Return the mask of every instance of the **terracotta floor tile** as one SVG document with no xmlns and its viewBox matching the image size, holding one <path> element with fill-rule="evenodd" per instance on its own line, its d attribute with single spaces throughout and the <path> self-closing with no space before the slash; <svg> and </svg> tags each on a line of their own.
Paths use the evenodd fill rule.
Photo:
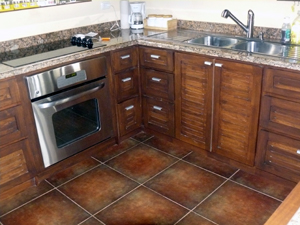
<svg viewBox="0 0 300 225">
<path fill-rule="evenodd" d="M 154 136 L 145 132 L 141 132 L 136 135 L 132 137 L 134 139 L 138 141 L 142 142 L 149 139 L 150 138 Z"/>
<path fill-rule="evenodd" d="M 63 185 L 58 189 L 60 190 L 84 208 L 91 213 L 95 213 L 120 197 L 138 185 L 129 179 L 114 171 L 104 165 L 102 165 Z"/>
<path fill-rule="evenodd" d="M 289 182 L 282 180 L 282 183 L 258 176 L 247 173 L 243 171 L 240 171 L 232 177 L 232 180 L 252 188 L 259 191 L 267 194 L 281 200 L 284 200 L 288 194 L 289 194 L 296 184 L 292 187 Z"/>
<path fill-rule="evenodd" d="M 183 159 L 189 162 L 194 164 L 211 171 L 227 178 L 234 174 L 238 169 L 231 166 L 225 163 L 219 161 L 212 158 L 207 157 L 203 155 L 196 153 L 192 153 L 185 158 Z"/>
<path fill-rule="evenodd" d="M 138 188 L 138 189 L 126 196 L 122 199 L 99 213 L 95 215 L 99 220 L 103 221 L 107 225 L 147 225 L 162 224 L 169 225 L 173 224 L 177 221 L 184 215 L 188 212 L 185 209 L 147 189 L 143 187 Z"/>
<path fill-rule="evenodd" d="M 135 180 L 141 183 L 144 182 L 170 165 L 177 160 L 171 156 L 169 156 L 143 144 L 140 144 L 121 155 L 107 162 L 107 164 L 117 170 Z"/>
<path fill-rule="evenodd" d="M 211 222 L 208 220 L 194 213 L 191 213 L 189 214 L 182 220 L 178 223 L 175 225 L 213 225 L 216 223 Z"/>
<path fill-rule="evenodd" d="M 51 177 L 47 179 L 52 185 L 57 186 L 58 186 L 81 174 L 95 167 L 100 164 L 100 163 L 95 160 L 91 158 L 85 160 L 70 167 L 61 172 L 58 173 Z"/>
<path fill-rule="evenodd" d="M 138 144 L 139 144 L 139 142 L 135 140 L 131 139 L 126 139 L 118 145 L 115 145 L 109 148 L 102 150 L 92 156 L 102 162 L 104 162 L 121 153 Z"/>
<path fill-rule="evenodd" d="M 148 187 L 177 202 L 186 207 L 190 209 L 194 207 L 198 204 L 214 190 L 223 183 L 225 179 L 208 172 L 184 162 L 179 162 L 166 170 L 161 174 L 156 177 L 145 184 Z"/>
<path fill-rule="evenodd" d="M 84 222 L 79 225 L 105 225 L 101 222 L 100 222 L 94 218 L 92 217 L 90 218 Z"/>
<path fill-rule="evenodd" d="M 0 219 L 1 222 L 5 225 L 54 225 L 61 224 L 76 225 L 90 216 L 83 210 L 60 193 L 56 190 L 53 190 L 45 195 L 8 214 Z"/>
<path fill-rule="evenodd" d="M 219 189 L 199 206 L 194 211 L 219 224 L 226 225 L 263 225 L 266 221 L 276 209 L 279 206 L 280 202 L 276 200 L 237 184 L 229 181 Z"/>
<path fill-rule="evenodd" d="M 171 142 L 166 141 L 166 140 L 155 137 L 152 137 L 152 138 L 144 142 L 144 143 L 160 150 L 168 153 L 177 157 L 181 158 L 188 154 L 191 151 L 185 148 L 175 144 Z"/>
<path fill-rule="evenodd" d="M 37 185 L 38 186 L 33 186 L 27 189 L 26 190 L 15 195 L 13 197 L 7 198 L 0 202 L 0 216 L 1 216 L 15 208 L 20 206 L 33 199 L 43 194 L 52 189 L 52 186 L 46 182 L 44 181 Z"/>
</svg>

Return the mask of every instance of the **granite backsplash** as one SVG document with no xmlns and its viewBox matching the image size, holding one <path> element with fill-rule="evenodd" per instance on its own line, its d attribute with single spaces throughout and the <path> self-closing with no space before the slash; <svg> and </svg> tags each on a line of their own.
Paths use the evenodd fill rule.
<svg viewBox="0 0 300 225">
<path fill-rule="evenodd" d="M 14 50 L 19 50 L 27 48 L 33 46 L 37 46 L 41 45 L 46 46 L 51 43 L 51 44 L 55 43 L 61 45 L 63 45 L 66 40 L 69 41 L 71 37 L 75 34 L 93 32 L 99 33 L 100 34 L 109 32 L 111 28 L 115 22 L 108 22 L 94 25 L 81 27 L 54 32 L 47 33 L 23 38 L 0 42 L 0 53 L 7 53 Z M 206 32 L 235 35 L 240 36 L 245 36 L 242 29 L 239 26 L 232 24 L 214 23 L 182 20 L 178 20 L 177 24 L 178 28 L 196 30 Z M 280 29 L 276 28 L 256 27 L 254 29 L 254 37 L 257 37 L 261 30 L 264 34 L 264 38 L 269 40 L 272 39 L 279 40 L 281 33 Z M 38 47 L 36 51 L 39 51 Z"/>
</svg>

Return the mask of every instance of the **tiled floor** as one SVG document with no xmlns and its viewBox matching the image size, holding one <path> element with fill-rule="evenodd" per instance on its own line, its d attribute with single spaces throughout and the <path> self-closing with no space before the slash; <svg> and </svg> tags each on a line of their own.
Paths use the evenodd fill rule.
<svg viewBox="0 0 300 225">
<path fill-rule="evenodd" d="M 0 220 L 3 225 L 34 225 L 38 224 L 45 225 L 57 224 L 68 225 L 78 224 L 87 225 L 101 224 L 116 225 L 152 225 L 156 224 L 201 225 L 215 224 L 246 225 L 262 225 L 266 221 L 292 189 L 290 184 L 283 182 L 276 182 L 246 173 L 221 162 L 203 156 L 177 146 L 164 140 L 142 133 L 125 141 L 120 145 L 101 152 L 89 159 L 73 166 L 43 182 L 36 187 L 31 188 L 10 199 L 0 202 Z"/>
</svg>

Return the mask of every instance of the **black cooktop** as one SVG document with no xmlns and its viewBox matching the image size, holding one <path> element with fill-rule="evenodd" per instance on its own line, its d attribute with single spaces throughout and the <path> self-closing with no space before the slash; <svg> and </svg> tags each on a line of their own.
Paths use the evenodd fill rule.
<svg viewBox="0 0 300 225">
<path fill-rule="evenodd" d="M 67 40 L 62 40 L 54 42 L 28 47 L 29 48 L 18 49 L 7 52 L 0 53 L 0 62 L 6 65 L 13 67 L 18 67 L 53 58 L 82 51 L 88 50 L 90 48 L 75 45 L 71 44 L 70 38 Z M 106 45 L 97 39 L 98 38 L 93 39 L 93 48 L 102 47 Z"/>
</svg>

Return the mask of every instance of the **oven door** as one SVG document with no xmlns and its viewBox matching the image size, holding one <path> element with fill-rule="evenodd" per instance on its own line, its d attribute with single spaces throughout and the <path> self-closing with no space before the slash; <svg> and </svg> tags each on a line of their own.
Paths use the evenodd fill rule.
<svg viewBox="0 0 300 225">
<path fill-rule="evenodd" d="M 102 79 L 52 96 L 32 102 L 33 111 L 40 145 L 44 162 L 44 166 L 47 167 L 57 162 L 113 136 L 113 129 L 108 84 L 106 78 Z"/>
</svg>

